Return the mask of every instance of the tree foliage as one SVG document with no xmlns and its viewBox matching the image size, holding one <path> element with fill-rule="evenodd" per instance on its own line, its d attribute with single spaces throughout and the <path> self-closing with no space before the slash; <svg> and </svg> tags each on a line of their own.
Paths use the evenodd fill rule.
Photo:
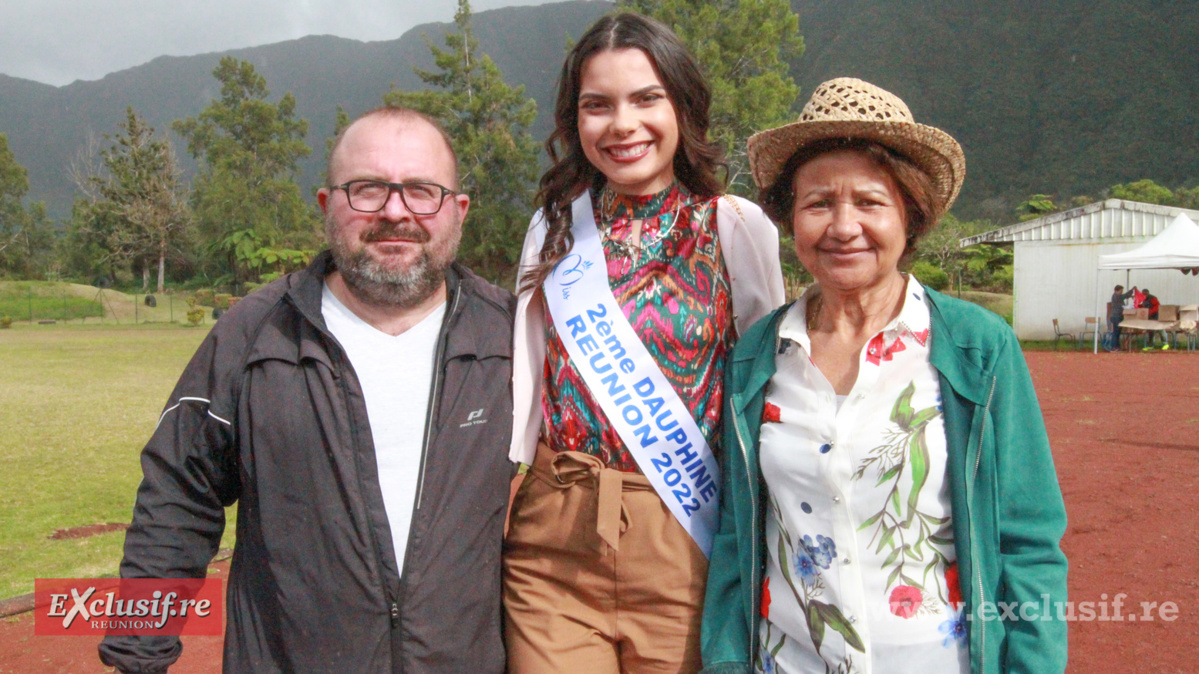
<svg viewBox="0 0 1199 674">
<path fill-rule="evenodd" d="M 789 63 L 794 62 L 804 53 L 804 43 L 799 31 L 798 17 L 786 0 L 623 0 L 619 5 L 644 13 L 670 26 L 696 57 L 704 70 L 713 95 L 710 134 L 725 147 L 729 163 L 729 191 L 749 196 L 752 187 L 745 141 L 754 133 L 794 120 L 797 101 L 800 91 L 790 73 Z"/>
<path fill-rule="evenodd" d="M 1051 195 L 1041 194 L 1034 194 L 1016 207 L 1016 213 L 1020 222 L 1022 222 L 1039 218 L 1062 210 L 1055 204 Z"/>
<path fill-rule="evenodd" d="M 29 189 L 27 170 L 18 162 L 9 147 L 6 134 L 0 132 L 0 276 L 10 276 L 16 278 L 41 278 L 52 264 L 51 255 L 54 245 L 54 237 L 49 219 L 43 202 L 34 202 L 27 209 L 22 203 Z"/>
<path fill-rule="evenodd" d="M 1114 185 L 1108 191 L 1111 198 L 1161 205 L 1177 205 L 1178 201 L 1174 193 L 1166 187 L 1160 185 L 1150 179 L 1143 179 L 1134 182 Z"/>
<path fill-rule="evenodd" d="M 1188 188 L 1181 185 L 1173 190 L 1150 179 L 1147 178 L 1123 184 L 1117 184 L 1101 191 L 1101 199 L 1112 198 L 1168 206 L 1175 206 L 1191 209 L 1199 209 L 1199 185 Z M 1017 207 L 1016 212 L 1021 222 L 1064 210 L 1056 204 L 1050 195 L 1038 194 L 1032 196 Z M 1095 202 L 1096 198 L 1086 195 L 1074 195 L 1067 200 L 1068 208 L 1076 208 L 1083 207 Z"/>
<path fill-rule="evenodd" d="M 175 121 L 172 128 L 188 140 L 188 150 L 202 165 L 191 200 L 199 234 L 209 258 L 210 271 L 238 287 L 268 275 L 275 275 L 301 264 L 311 256 L 320 241 L 320 222 L 313 207 L 305 203 L 295 179 L 298 161 L 312 152 L 304 140 L 308 127 L 307 121 L 296 116 L 296 100 L 289 92 L 276 103 L 270 103 L 266 80 L 247 62 L 224 56 L 213 74 L 222 85 L 220 98 L 212 101 L 198 116 Z"/>
<path fill-rule="evenodd" d="M 97 171 L 75 176 L 84 198 L 77 206 L 72 234 L 73 242 L 91 251 L 90 262 L 93 267 L 108 270 L 135 267 L 143 273 L 143 287 L 147 286 L 151 267 L 157 267 L 157 291 L 163 293 L 167 258 L 184 258 L 183 246 L 191 223 L 186 190 L 174 152 L 169 142 L 160 136 L 129 106 L 125 121 L 120 123 L 121 133 L 108 138 L 113 144 L 100 152 L 101 165 Z"/>
<path fill-rule="evenodd" d="M 917 242 L 913 260 L 923 260 L 942 270 L 956 282 L 959 274 L 963 268 L 966 255 L 960 245 L 962 239 L 977 233 L 990 224 L 989 222 L 978 223 L 959 220 L 951 214 L 946 214 L 938 225 L 932 228 Z"/>
<path fill-rule="evenodd" d="M 451 139 L 459 161 L 460 189 L 472 197 L 470 213 L 464 227 L 459 259 L 484 277 L 497 282 L 512 282 L 515 276 L 521 244 L 528 222 L 537 170 L 537 145 L 527 131 L 536 116 L 536 103 L 524 94 L 524 86 L 512 87 L 505 83 L 497 65 L 480 50 L 471 28 L 471 10 L 468 0 L 460 0 L 455 19 L 456 31 L 445 34 L 446 49 L 438 48 L 426 38 L 437 68 L 433 71 L 415 69 L 418 76 L 433 89 L 415 92 L 393 91 L 384 95 L 385 104 L 416 109 L 440 121 Z"/>
<path fill-rule="evenodd" d="M 947 288 L 951 282 L 949 275 L 942 269 L 931 263 L 924 260 L 918 260 L 911 265 L 910 272 L 920 283 L 937 291 L 941 291 Z"/>
<path fill-rule="evenodd" d="M 326 139 L 325 146 L 325 153 L 326 167 L 331 158 L 336 139 L 352 122 L 351 118 L 345 111 L 341 105 L 337 105 L 334 121 L 334 128 L 331 135 Z M 326 184 L 329 180 L 327 169 L 322 172 L 322 179 L 321 184 Z M 314 187 L 314 193 L 321 188 Z"/>
<path fill-rule="evenodd" d="M 962 239 L 993 228 L 993 224 L 987 220 L 969 221 L 958 220 L 953 214 L 946 214 L 940 223 L 918 240 L 915 251 L 909 259 L 911 271 L 917 272 L 922 281 L 934 280 L 930 269 L 939 269 L 945 273 L 950 285 L 1007 292 L 1011 290 L 1013 257 L 1010 248 L 987 244 L 978 244 L 965 248 L 960 245 Z"/>
<path fill-rule="evenodd" d="M 1177 205 L 1183 208 L 1199 210 L 1199 185 L 1188 189 L 1182 188 L 1175 190 L 1174 194 L 1177 201 Z"/>
</svg>

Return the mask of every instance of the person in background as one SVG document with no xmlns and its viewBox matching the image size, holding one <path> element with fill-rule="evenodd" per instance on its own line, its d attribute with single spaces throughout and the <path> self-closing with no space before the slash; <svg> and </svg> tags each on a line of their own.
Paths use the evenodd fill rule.
<svg viewBox="0 0 1199 674">
<path fill-rule="evenodd" d="M 601 18 L 579 39 L 563 65 L 548 152 L 553 165 L 542 178 L 539 206 L 525 241 L 515 333 L 512 459 L 532 465 L 514 500 L 504 555 L 505 634 L 511 672 L 696 672 L 699 668 L 699 625 L 708 564 L 705 557 L 716 515 L 724 370 L 735 336 L 784 300 L 776 230 L 757 205 L 722 193 L 720 148 L 707 137 L 710 92 L 694 59 L 667 26 L 635 13 L 619 13 Z M 669 481 L 652 481 L 670 463 Z"/>
<path fill-rule="evenodd" d="M 1018 341 L 1003 319 L 976 305 L 935 293 L 898 266 L 953 203 L 965 176 L 965 160 L 958 142 L 940 129 L 915 123 L 904 101 L 877 86 L 853 78 L 837 78 L 817 86 L 797 122 L 756 134 L 748 140 L 751 168 L 767 213 L 791 229 L 799 259 L 816 280 L 801 298 L 757 323 L 737 343 L 729 363 L 726 388 L 724 490 L 720 528 L 713 546 L 704 612 L 703 659 L 710 672 L 857 672 L 893 673 L 1062 672 L 1066 666 L 1067 624 L 1052 608 L 1066 601 L 1067 560 L 1058 544 L 1066 529 L 1065 510 L 1038 401 Z M 996 618 L 996 602 L 1011 602 L 1020 614 Z"/>
<path fill-rule="evenodd" d="M 1148 288 L 1142 291 L 1144 296 L 1139 307 L 1148 309 L 1148 320 L 1158 320 L 1160 315 L 1160 302 L 1158 298 L 1152 294 Z M 1158 331 L 1148 331 L 1147 336 L 1148 343 L 1143 350 L 1151 350 L 1155 345 Z M 1162 332 L 1163 349 L 1168 351 L 1169 347 L 1166 334 Z"/>
<path fill-rule="evenodd" d="M 1158 298 L 1152 294 L 1149 289 L 1144 289 L 1142 292 L 1144 296 L 1139 307 L 1148 309 L 1148 320 L 1158 320 L 1160 313 L 1160 302 Z"/>
<path fill-rule="evenodd" d="M 1124 302 L 1136 293 L 1137 289 L 1135 286 L 1125 293 L 1123 285 L 1116 285 L 1109 304 L 1109 312 L 1108 319 L 1111 325 L 1110 337 L 1107 347 L 1109 351 L 1118 351 L 1120 347 L 1120 325 L 1124 319 Z"/>
<path fill-rule="evenodd" d="M 500 557 L 511 470 L 508 454 L 513 296 L 454 262 L 470 198 L 459 191 L 456 159 L 450 141 L 433 120 L 409 109 L 381 108 L 353 121 L 335 141 L 327 170 L 329 183 L 318 191 L 329 247 L 304 270 L 287 275 L 246 297 L 220 319 L 185 369 L 142 456 L 143 473 L 120 567 L 122 578 L 203 578 L 225 528 L 225 507 L 238 503 L 237 532 L 227 589 L 224 671 L 246 672 L 505 672 L 505 657 L 500 626 Z M 178 636 L 107 636 L 100 646 L 101 661 L 124 672 L 164 672 L 182 653 Z"/>
</svg>

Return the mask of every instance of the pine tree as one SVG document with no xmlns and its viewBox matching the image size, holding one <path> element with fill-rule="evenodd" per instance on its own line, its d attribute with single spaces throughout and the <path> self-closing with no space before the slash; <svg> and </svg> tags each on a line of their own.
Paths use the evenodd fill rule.
<svg viewBox="0 0 1199 674">
<path fill-rule="evenodd" d="M 433 89 L 415 92 L 391 91 L 384 96 L 385 104 L 412 108 L 438 119 L 448 133 L 458 156 L 462 190 L 471 197 L 470 213 L 464 227 L 458 259 L 484 277 L 496 282 L 514 284 L 521 244 L 530 217 L 532 194 L 537 171 L 537 147 L 527 131 L 536 116 L 536 102 L 524 95 L 524 87 L 511 87 L 504 82 L 500 70 L 489 56 L 481 52 L 471 29 L 471 10 L 468 0 L 460 0 L 455 19 L 456 31 L 445 35 L 446 50 L 436 47 L 426 38 L 438 70 L 415 69 L 419 78 Z"/>
<path fill-rule="evenodd" d="M 800 91 L 791 76 L 789 64 L 803 54 L 804 44 L 798 29 L 798 17 L 786 0 L 623 0 L 619 6 L 641 12 L 670 26 L 700 62 L 712 91 L 710 135 L 725 147 L 729 164 L 729 191 L 745 195 L 751 195 L 753 186 L 749 171 L 746 142 L 751 134 L 794 120 Z"/>
<path fill-rule="evenodd" d="M 274 275 L 305 263 L 320 242 L 320 221 L 313 206 L 305 203 L 295 179 L 298 161 L 312 152 L 304 140 L 309 125 L 295 114 L 296 100 L 289 92 L 277 104 L 269 102 L 266 80 L 247 62 L 224 56 L 212 74 L 222 83 L 221 98 L 214 100 L 196 117 L 175 121 L 173 129 L 188 139 L 188 150 L 202 165 L 191 200 L 199 234 L 215 263 L 215 270 L 236 287 L 269 276 L 263 273 L 273 269 Z"/>
<path fill-rule="evenodd" d="M 336 139 L 352 122 L 351 118 L 345 111 L 341 105 L 337 105 L 334 121 L 334 128 L 331 136 L 326 139 L 325 150 L 326 165 L 331 158 L 332 153 Z M 322 174 L 322 184 L 329 182 L 328 181 L 327 171 Z"/>
<path fill-rule="evenodd" d="M 8 146 L 7 134 L 0 133 L 0 276 L 10 276 L 18 278 L 35 278 L 42 275 L 49 263 L 49 258 L 55 242 L 43 202 L 35 202 L 27 209 L 22 205 L 29 188 L 28 176 L 25 168 L 19 164 Z"/>
<path fill-rule="evenodd" d="M 82 246 L 91 247 L 96 257 L 90 265 L 105 268 L 139 266 L 143 276 L 143 288 L 147 288 L 151 268 L 157 267 L 157 292 L 163 293 L 168 256 L 181 257 L 180 249 L 191 223 L 185 188 L 174 152 L 167 140 L 159 136 L 132 108 L 128 106 L 125 121 L 120 124 L 122 132 L 108 139 L 114 144 L 100 152 L 102 168 L 95 173 L 78 177 L 80 188 L 87 197 L 76 209 L 76 226 L 73 234 Z"/>
</svg>

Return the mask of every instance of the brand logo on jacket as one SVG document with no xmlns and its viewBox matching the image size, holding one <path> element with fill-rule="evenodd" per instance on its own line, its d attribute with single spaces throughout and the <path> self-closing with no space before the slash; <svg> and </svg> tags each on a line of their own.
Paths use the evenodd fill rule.
<svg viewBox="0 0 1199 674">
<path fill-rule="evenodd" d="M 481 417 L 485 413 L 485 408 L 480 408 L 480 409 L 472 411 L 468 414 L 467 419 L 464 423 L 460 424 L 460 428 L 486 424 L 489 420 Z"/>
</svg>

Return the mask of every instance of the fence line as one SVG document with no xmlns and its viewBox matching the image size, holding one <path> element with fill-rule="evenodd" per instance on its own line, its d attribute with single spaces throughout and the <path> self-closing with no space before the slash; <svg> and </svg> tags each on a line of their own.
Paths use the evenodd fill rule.
<svg viewBox="0 0 1199 674">
<path fill-rule="evenodd" d="M 187 317 L 189 307 L 185 300 L 190 295 L 184 294 L 177 298 L 175 293 L 123 293 L 98 287 L 93 297 L 71 292 L 68 288 L 36 287 L 32 284 L 27 287 L 23 298 L 19 293 L 9 296 L 7 312 L 13 320 L 27 322 L 31 325 L 42 324 L 69 324 L 77 321 L 82 325 L 94 320 L 100 324 L 133 325 L 151 323 L 189 324 Z M 201 324 L 211 324 L 214 320 L 212 307 L 201 307 L 205 313 Z M 0 308 L 0 317 L 7 313 Z"/>
</svg>

